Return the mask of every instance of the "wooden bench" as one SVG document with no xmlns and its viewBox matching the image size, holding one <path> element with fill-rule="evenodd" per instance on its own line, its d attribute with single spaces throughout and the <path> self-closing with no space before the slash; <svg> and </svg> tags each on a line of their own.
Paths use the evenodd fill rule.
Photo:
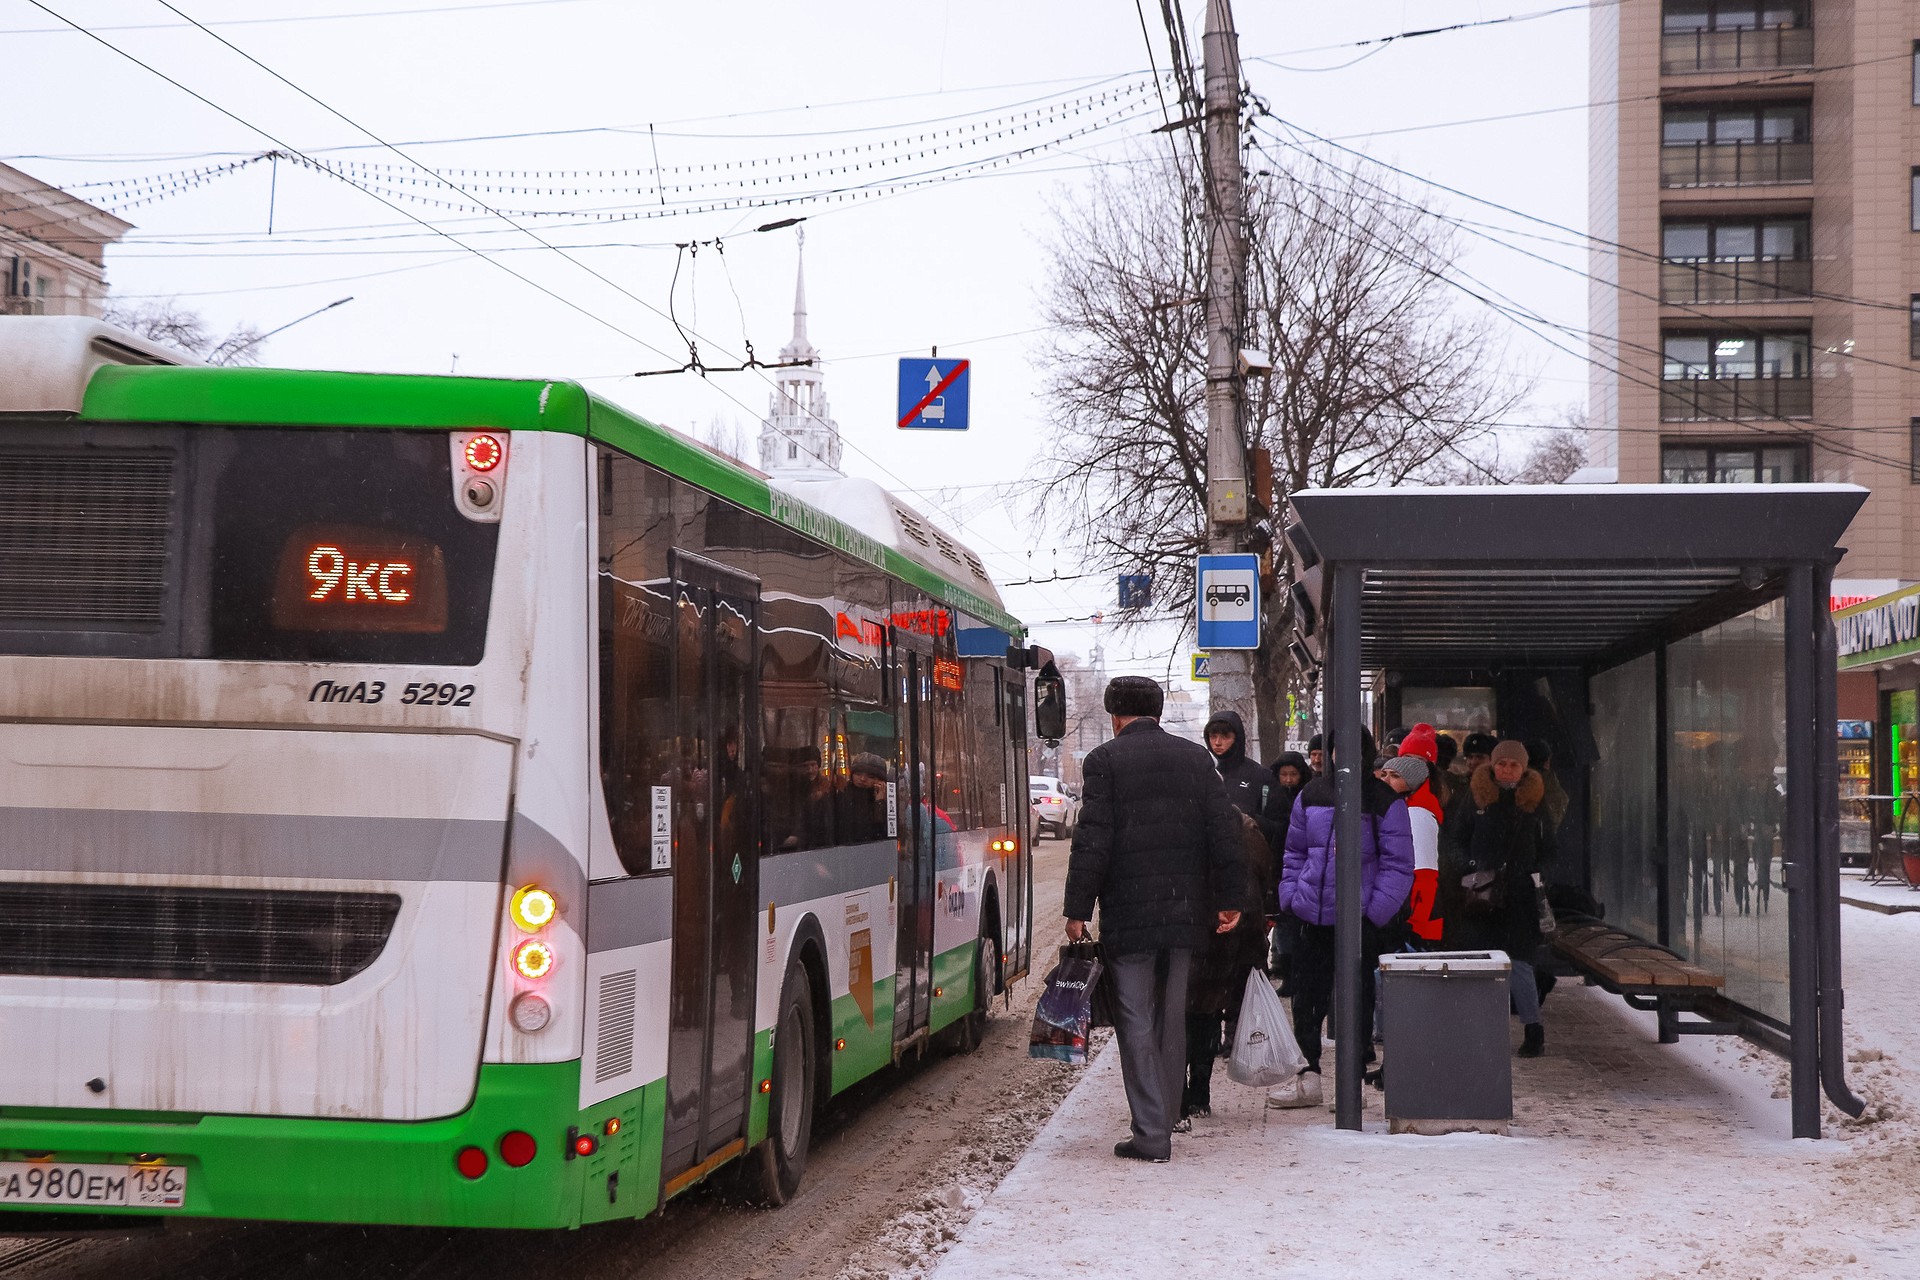
<svg viewBox="0 0 1920 1280">
<path fill-rule="evenodd" d="M 1688 960 L 1668 948 L 1650 943 L 1598 920 L 1583 919 L 1563 922 L 1550 940 L 1554 952 L 1592 983 L 1621 996 L 1634 1008 L 1657 1013 L 1661 1043 L 1676 1043 L 1680 1034 L 1728 1034 L 1740 1031 L 1735 1024 L 1713 1020 L 1681 1022 L 1679 1013 L 1720 1005 L 1727 978 Z"/>
</svg>

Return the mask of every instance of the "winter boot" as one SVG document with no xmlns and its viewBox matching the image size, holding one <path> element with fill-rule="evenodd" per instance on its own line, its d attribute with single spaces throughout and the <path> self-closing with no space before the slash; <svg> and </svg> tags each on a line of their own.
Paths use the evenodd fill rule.
<svg viewBox="0 0 1920 1280">
<path fill-rule="evenodd" d="M 1277 1109 L 1291 1109 L 1315 1107 L 1322 1103 L 1321 1075 L 1317 1071 L 1304 1070 L 1292 1080 L 1275 1087 L 1267 1093 L 1266 1107 Z"/>
<path fill-rule="evenodd" d="M 1543 1024 L 1536 1022 L 1524 1025 L 1523 1043 L 1517 1051 L 1517 1056 L 1523 1058 L 1536 1058 L 1543 1055 L 1545 1041 Z"/>
</svg>

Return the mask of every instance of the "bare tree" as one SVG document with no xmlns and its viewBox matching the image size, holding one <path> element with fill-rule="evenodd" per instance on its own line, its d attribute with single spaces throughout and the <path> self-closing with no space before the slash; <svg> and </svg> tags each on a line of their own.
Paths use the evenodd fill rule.
<svg viewBox="0 0 1920 1280">
<path fill-rule="evenodd" d="M 199 313 L 183 306 L 174 297 L 131 303 L 109 299 L 103 310 L 103 320 L 138 335 L 188 353 L 214 365 L 256 365 L 260 358 L 261 330 L 250 324 L 239 325 L 224 336 L 217 336 Z"/>
<path fill-rule="evenodd" d="M 1564 482 L 1585 464 L 1586 457 L 1582 434 L 1573 428 L 1558 428 L 1544 433 L 1534 442 L 1522 464 L 1513 474 L 1513 482 L 1523 484 L 1556 484 Z"/>
<path fill-rule="evenodd" d="M 695 439 L 713 451 L 738 462 L 746 463 L 748 459 L 748 439 L 744 427 L 736 420 L 715 415 L 709 419 L 705 425 L 691 433 Z"/>
<path fill-rule="evenodd" d="M 1278 509 L 1295 490 L 1423 480 L 1479 458 L 1494 423 L 1521 399 L 1526 388 L 1505 371 L 1504 351 L 1489 323 L 1459 314 L 1443 275 L 1457 248 L 1448 226 L 1413 202 L 1363 195 L 1355 183 L 1311 182 L 1308 170 L 1262 170 L 1248 183 L 1248 319 L 1241 345 L 1268 352 L 1275 372 L 1247 384 L 1248 446 L 1271 454 L 1276 492 L 1256 494 L 1256 539 L 1270 544 L 1272 570 L 1254 672 L 1262 743 L 1283 741 L 1288 694 L 1302 689 L 1286 644 L 1293 617 L 1284 586 L 1292 577 L 1291 549 L 1275 535 Z M 1155 610 L 1135 620 L 1193 619 L 1192 601 L 1183 588 L 1207 539 L 1204 304 L 1205 245 L 1197 191 L 1170 162 L 1143 161 L 1100 176 L 1085 194 L 1058 206 L 1041 306 L 1055 334 L 1046 353 L 1046 382 L 1058 435 L 1031 490 L 1043 510 L 1095 568 L 1152 573 L 1162 586 Z"/>
<path fill-rule="evenodd" d="M 1567 410 L 1560 425 L 1525 426 L 1503 433 L 1508 441 L 1527 446 L 1518 463 L 1510 463 L 1497 447 L 1490 455 L 1464 455 L 1453 464 L 1439 466 L 1432 477 L 1450 483 L 1562 484 L 1585 464 L 1586 415 L 1582 406 Z"/>
</svg>

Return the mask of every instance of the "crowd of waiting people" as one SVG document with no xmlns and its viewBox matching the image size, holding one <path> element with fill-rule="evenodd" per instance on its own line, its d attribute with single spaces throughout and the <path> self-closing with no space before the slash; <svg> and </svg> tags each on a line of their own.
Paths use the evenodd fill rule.
<svg viewBox="0 0 1920 1280">
<path fill-rule="evenodd" d="M 1362 1024 L 1374 1028 L 1377 958 L 1406 950 L 1502 950 L 1511 960 L 1512 1011 L 1523 1025 L 1519 1057 L 1539 1057 L 1546 1043 L 1540 1004 L 1553 979 L 1534 966 L 1552 917 L 1544 912 L 1542 878 L 1552 861 L 1569 797 L 1554 775 L 1548 744 L 1471 733 L 1461 742 L 1423 722 L 1388 735 L 1384 756 L 1363 730 L 1362 754 L 1374 767 L 1362 780 L 1361 863 L 1363 950 Z M 1211 1071 L 1235 1019 L 1248 972 L 1263 963 L 1279 979 L 1306 1067 L 1296 1078 L 1269 1091 L 1267 1105 L 1282 1108 L 1321 1106 L 1322 1037 L 1332 1006 L 1335 965 L 1335 797 L 1322 736 L 1264 766 L 1246 757 L 1244 725 L 1229 711 L 1208 722 L 1205 737 L 1232 804 L 1246 816 L 1245 895 L 1240 926 L 1216 937 L 1190 979 L 1183 1119 L 1209 1113 Z M 1365 1035 L 1366 1081 L 1379 1085 L 1373 1035 Z"/>
</svg>

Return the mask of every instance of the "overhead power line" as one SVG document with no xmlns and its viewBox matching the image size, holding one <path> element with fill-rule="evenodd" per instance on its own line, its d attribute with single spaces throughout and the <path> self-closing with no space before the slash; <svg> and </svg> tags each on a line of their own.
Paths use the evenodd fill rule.
<svg viewBox="0 0 1920 1280">
<path fill-rule="evenodd" d="M 395 146 L 384 142 L 371 130 L 360 124 L 289 79 L 280 73 L 233 44 L 218 34 L 203 27 L 195 20 L 168 0 L 159 0 L 162 6 L 204 31 L 208 35 L 237 54 L 315 104 L 362 133 L 378 142 L 410 164 L 415 164 L 419 163 Z M 544 241 L 538 234 L 527 228 L 521 228 L 524 234 L 537 242 L 542 244 L 560 256 L 630 299 L 654 313 L 670 320 L 677 329 L 681 327 L 678 321 L 649 301 L 632 292 L 589 265 L 580 261 L 569 254 L 562 248 Z M 565 301 L 568 306 L 622 334 L 639 345 L 651 350 L 665 358 L 672 359 L 654 345 L 626 332 L 611 322 L 584 307 L 563 298 L 559 295 L 505 267 L 501 264 L 495 263 L 504 270 L 531 284 L 559 300 Z M 223 113 L 274 141 L 283 147 L 287 144 L 280 143 L 263 129 L 239 117 L 189 89 L 168 77 L 162 77 L 209 105 L 214 106 Z M 890 476 L 908 492 L 919 492 L 915 487 L 907 484 L 904 480 L 864 451 L 855 446 L 848 445 L 858 453 L 886 474 Z M 85 30 L 46 6 L 41 0 L 28 0 L 31 3 L 63 21 L 67 21 L 81 30 Z M 716 387 L 721 393 L 751 414 L 752 409 L 731 392 L 721 387 Z M 446 184 L 470 199 L 475 199 L 472 194 L 464 189 L 457 183 L 450 182 Z M 764 372 L 757 370 L 753 371 L 772 387 L 772 382 L 766 378 Z M 98 36 L 92 37 L 110 48 L 114 48 L 111 44 Z M 796 443 L 801 443 L 790 433 L 782 432 Z M 725 352 L 725 348 L 716 343 L 711 343 L 715 348 Z M 512 222 L 511 218 L 506 215 L 500 215 L 503 221 Z M 115 48 L 115 52 L 120 52 L 131 60 L 139 61 Z M 690 328 L 683 332 L 695 332 L 695 337 L 702 337 Z M 494 262 L 494 258 L 486 257 L 487 261 Z M 456 243 L 462 243 L 453 237 L 449 236 Z M 378 198 L 378 193 L 368 192 Z M 996 547 L 995 550 L 1005 550 Z M 147 70 L 154 70 L 148 66 Z M 420 168 L 427 168 L 423 164 Z M 141 63 L 144 68 L 147 64 Z M 92 35 L 90 31 L 86 34 Z"/>
<path fill-rule="evenodd" d="M 1449 270 L 1415 259 L 1395 246 L 1386 244 L 1359 231 L 1376 249 L 1470 297 L 1561 352 L 1630 383 L 1663 394 L 1671 389 L 1661 385 L 1666 381 L 1608 361 L 1590 350 L 1580 351 L 1540 331 L 1542 326 L 1584 339 L 1600 341 L 1662 358 L 1661 351 L 1611 335 L 1602 335 L 1578 326 L 1553 320 L 1527 308 L 1455 264 Z M 1819 430 L 1836 434 L 1818 437 L 1823 447 L 1840 456 L 1903 469 L 1908 462 L 1858 448 L 1836 437 L 1852 429 L 1808 418 L 1778 420 L 1794 435 L 1809 435 Z M 1778 440 L 1781 431 L 1760 421 L 1716 414 L 1691 421 L 1709 421 L 1730 429 Z M 1335 227 L 1296 205 L 1294 211 L 1323 229 L 1336 234 L 1352 234 L 1360 229 L 1353 225 Z"/>
</svg>

